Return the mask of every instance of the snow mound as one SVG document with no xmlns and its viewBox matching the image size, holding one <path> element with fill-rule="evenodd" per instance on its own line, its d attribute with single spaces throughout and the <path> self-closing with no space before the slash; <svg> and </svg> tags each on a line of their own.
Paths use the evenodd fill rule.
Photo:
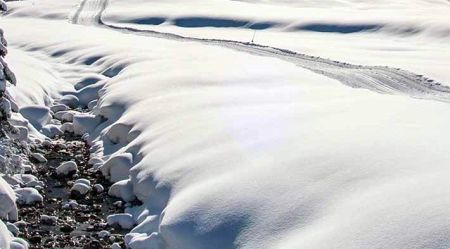
<svg viewBox="0 0 450 249">
<path fill-rule="evenodd" d="M 132 182 L 129 180 L 122 180 L 113 184 L 108 191 L 108 195 L 116 197 L 119 198 L 127 202 L 133 201 L 136 197 L 134 196 Z"/>
<path fill-rule="evenodd" d="M 135 222 L 132 216 L 132 215 L 124 213 L 125 214 L 117 214 L 109 215 L 107 218 L 107 223 L 111 226 L 118 226 L 122 228 L 123 229 L 130 229 L 134 226 Z"/>
<path fill-rule="evenodd" d="M 68 176 L 68 175 L 76 173 L 78 169 L 78 167 L 76 163 L 72 161 L 66 161 L 68 162 L 63 162 L 61 165 L 56 168 L 56 173 L 59 175 L 64 176 Z"/>
<path fill-rule="evenodd" d="M 16 194 L 17 198 L 17 202 L 29 205 L 36 203 L 41 203 L 43 200 L 43 198 L 41 194 L 34 188 L 28 187 L 24 187 L 26 188 L 19 188 L 14 190 Z"/>
<path fill-rule="evenodd" d="M 0 218 L 10 220 L 17 220 L 18 216 L 18 211 L 16 203 L 16 196 L 14 191 L 10 186 L 3 178 L 4 177 L 0 177 Z"/>
<path fill-rule="evenodd" d="M 129 174 L 129 172 L 133 164 L 133 155 L 130 153 L 123 153 L 125 154 L 118 155 L 113 157 L 108 160 L 99 168 L 102 173 L 105 177 L 109 177 L 112 182 L 116 182 L 127 179 Z"/>
<path fill-rule="evenodd" d="M 19 111 L 21 115 L 31 123 L 35 128 L 39 130 L 40 129 L 47 124 L 48 124 L 52 117 L 48 108 L 40 106 L 27 106 L 25 107 L 21 107 Z"/>
<path fill-rule="evenodd" d="M 449 204 L 448 168 L 450 141 L 448 103 L 414 99 L 403 96 L 382 95 L 345 86 L 318 71 L 306 70 L 287 61 L 264 57 L 270 52 L 210 46 L 211 42 L 192 42 L 155 38 L 133 34 L 121 35 L 111 30 L 71 25 L 58 21 L 33 20 L 33 28 L 26 37 L 14 27 L 31 23 L 27 18 L 5 18 L 14 41 L 27 45 L 31 37 L 38 47 L 61 60 L 83 65 L 89 64 L 107 78 L 98 93 L 99 98 L 92 113 L 102 121 L 93 128 L 86 128 L 94 157 L 102 159 L 95 162 L 105 176 L 117 183 L 113 192 L 118 196 L 131 185 L 133 194 L 144 204 L 127 208 L 126 213 L 108 216 L 108 224 L 130 229 L 137 225 L 126 241 L 130 248 L 166 247 L 170 249 L 287 248 L 325 249 L 330 247 L 350 249 L 399 248 L 449 248 L 448 230 Z M 325 51 L 335 50 L 347 41 L 332 35 L 339 32 L 313 32 L 327 35 L 317 37 L 305 35 L 300 44 L 306 48 L 321 38 L 334 45 L 329 48 L 319 42 Z M 335 77 L 351 77 L 354 82 L 367 80 L 366 73 L 354 74 L 358 67 L 335 73 Z M 380 63 L 366 52 L 361 55 L 351 50 L 347 58 Z M 404 40 L 412 57 L 424 55 Z M 374 78 L 384 82 L 391 78 L 372 72 Z M 379 44 L 377 40 L 363 45 L 368 48 Z M 87 5 L 102 5 L 102 1 L 89 1 Z M 347 34 L 354 38 L 362 31 Z M 409 61 L 408 68 L 416 68 Z M 167 10 L 172 4 L 160 9 Z"/>
</svg>

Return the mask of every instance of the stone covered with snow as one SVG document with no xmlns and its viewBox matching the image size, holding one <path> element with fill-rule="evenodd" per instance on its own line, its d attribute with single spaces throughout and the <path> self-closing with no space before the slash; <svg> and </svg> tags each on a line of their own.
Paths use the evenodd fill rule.
<svg viewBox="0 0 450 249">
<path fill-rule="evenodd" d="M 43 200 L 43 198 L 41 194 L 34 188 L 28 187 L 24 187 L 26 188 L 19 188 L 14 190 L 16 194 L 18 203 L 26 204 L 28 205 L 36 203 L 41 203 Z"/>
<path fill-rule="evenodd" d="M 73 174 L 77 172 L 78 171 L 78 167 L 76 163 L 73 161 L 66 161 L 68 162 L 63 162 L 61 165 L 56 168 L 56 171 L 57 175 L 64 176 L 68 176 Z"/>
<path fill-rule="evenodd" d="M 113 214 L 108 216 L 107 219 L 107 223 L 111 226 L 118 226 L 122 228 L 123 229 L 131 229 L 135 225 L 135 221 L 132 216 L 131 214 L 126 213 L 122 213 L 120 214 Z"/>
</svg>

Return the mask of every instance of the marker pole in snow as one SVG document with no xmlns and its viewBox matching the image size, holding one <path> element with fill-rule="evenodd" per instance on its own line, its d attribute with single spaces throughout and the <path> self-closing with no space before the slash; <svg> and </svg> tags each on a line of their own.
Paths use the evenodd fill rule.
<svg viewBox="0 0 450 249">
<path fill-rule="evenodd" d="M 251 42 L 252 43 L 254 43 L 254 41 L 256 34 L 256 30 L 254 30 L 253 36 Z"/>
</svg>

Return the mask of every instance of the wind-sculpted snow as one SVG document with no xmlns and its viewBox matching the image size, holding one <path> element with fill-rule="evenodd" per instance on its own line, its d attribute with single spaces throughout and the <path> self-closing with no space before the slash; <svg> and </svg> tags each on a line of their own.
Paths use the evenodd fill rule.
<svg viewBox="0 0 450 249">
<path fill-rule="evenodd" d="M 447 103 L 374 93 L 345 86 L 333 79 L 295 65 L 299 63 L 319 67 L 348 78 L 359 76 L 363 81 L 372 70 L 300 55 L 300 60 L 291 52 L 243 44 L 232 43 L 233 51 L 218 41 L 220 46 L 207 46 L 214 41 L 202 42 L 179 39 L 162 39 L 131 33 L 124 35 L 114 30 L 52 21 L 7 18 L 2 22 L 8 30 L 11 43 L 29 51 L 41 51 L 47 54 L 40 59 L 88 71 L 84 76 L 76 75 L 77 96 L 92 86 L 101 83 L 91 116 L 76 116 L 78 128 L 87 128 L 93 166 L 116 182 L 110 194 L 129 200 L 138 198 L 144 205 L 127 209 L 127 213 L 110 217 L 110 222 L 130 226 L 135 222 L 138 226 L 126 238 L 130 248 L 146 248 L 150 244 L 169 249 L 288 248 L 361 248 L 447 248 L 450 242 L 446 236 L 449 199 L 448 171 L 450 135 L 447 129 L 450 115 Z M 408 74 L 398 70 L 379 68 L 381 82 Z M 14 27 L 25 25 L 32 21 L 34 28 L 27 37 Z M 406 92 L 401 88 L 392 92 Z"/>
<path fill-rule="evenodd" d="M 450 187 L 448 182 L 450 154 L 448 88 L 418 74 L 390 67 L 356 65 L 310 56 L 279 48 L 223 39 L 207 39 L 122 26 L 102 20 L 102 13 L 107 7 L 107 1 L 87 1 L 80 5 L 71 17 L 72 22 L 86 25 L 74 25 L 65 21 L 15 17 L 14 13 L 1 20 L 16 48 L 23 51 L 12 54 L 12 62 L 23 54 L 35 57 L 32 62 L 45 61 L 51 74 L 40 79 L 51 82 L 48 92 L 54 94 L 55 82 L 72 83 L 75 89 L 61 89 L 65 103 L 51 108 L 59 111 L 54 115 L 67 122 L 60 128 L 83 136 L 91 147 L 90 165 L 114 182 L 108 193 L 134 205 L 140 200 L 143 204 L 126 208 L 125 213 L 113 214 L 107 219 L 110 224 L 128 228 L 134 227 L 124 239 L 130 249 L 279 249 L 283 248 L 334 249 L 367 249 L 390 248 L 439 249 L 449 247 Z M 67 110 L 67 105 L 89 107 L 89 114 L 74 114 Z M 18 77 L 24 82 L 26 70 L 18 67 Z M 17 28 L 33 24 L 26 35 Z M 28 95 L 44 99 L 41 91 Z M 35 80 L 29 86 L 40 86 Z"/>
<path fill-rule="evenodd" d="M 315 72 L 337 80 L 348 86 L 358 88 L 363 88 L 381 93 L 408 95 L 412 97 L 431 99 L 446 101 L 450 101 L 450 87 L 449 87 L 426 77 L 399 69 L 380 66 L 368 66 L 356 65 L 300 54 L 289 50 L 255 44 L 229 40 L 211 39 L 204 39 L 184 36 L 171 33 L 164 33 L 151 30 L 140 30 L 135 28 L 123 27 L 117 25 L 104 22 L 101 17 L 108 5 L 108 0 L 83 0 L 77 12 L 76 18 L 72 20 L 74 23 L 99 25 L 128 33 L 143 35 L 181 41 L 192 41 L 216 45 L 258 55 L 278 58 L 292 63 Z M 351 27 L 341 32 L 349 32 L 349 30 L 362 29 L 367 27 Z M 377 28 L 370 26 L 370 29 Z"/>
</svg>

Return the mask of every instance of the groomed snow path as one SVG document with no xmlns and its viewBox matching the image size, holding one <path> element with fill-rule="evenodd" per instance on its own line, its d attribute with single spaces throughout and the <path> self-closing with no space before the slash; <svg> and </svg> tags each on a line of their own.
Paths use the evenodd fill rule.
<svg viewBox="0 0 450 249">
<path fill-rule="evenodd" d="M 194 38 L 171 33 L 165 33 L 147 29 L 143 30 L 107 23 L 102 20 L 102 15 L 108 6 L 109 0 L 82 0 L 78 8 L 70 18 L 71 23 L 87 25 L 98 25 L 107 28 L 118 30 L 122 32 L 167 39 L 183 41 L 191 41 L 220 46 L 252 54 L 269 57 L 273 57 L 290 62 L 319 74 L 335 79 L 346 85 L 356 88 L 363 88 L 380 93 L 406 95 L 416 98 L 430 99 L 448 102 L 450 99 L 450 88 L 447 84 L 443 84 L 427 77 L 397 68 L 393 68 L 385 66 L 373 66 L 355 65 L 343 62 L 310 56 L 285 49 L 244 42 L 230 40 Z"/>
</svg>

